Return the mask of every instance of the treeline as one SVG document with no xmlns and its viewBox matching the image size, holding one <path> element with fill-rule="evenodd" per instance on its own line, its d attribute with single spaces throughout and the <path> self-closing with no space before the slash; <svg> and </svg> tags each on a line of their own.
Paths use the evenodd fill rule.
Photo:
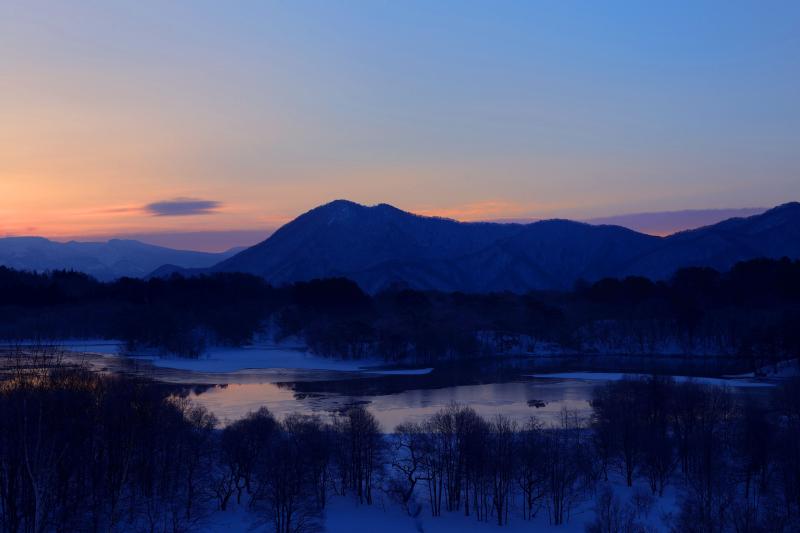
<svg viewBox="0 0 800 533">
<path fill-rule="evenodd" d="M 587 526 L 587 532 L 643 532 L 666 528 L 676 532 L 790 532 L 800 528 L 800 384 L 797 380 L 778 387 L 768 403 L 739 405 L 728 390 L 660 377 L 627 379 L 597 388 L 591 417 L 583 420 L 575 412 L 563 411 L 559 423 L 546 427 L 533 418 L 522 425 L 501 415 L 487 420 L 467 406 L 451 405 L 424 421 L 404 423 L 388 435 L 363 405 L 349 408 L 329 419 L 297 414 L 278 420 L 264 408 L 218 431 L 216 419 L 200 407 L 168 394 L 161 385 L 136 379 L 95 374 L 42 359 L 20 358 L 0 383 L 0 528 L 4 532 L 144 531 L 173 533 L 199 530 L 211 513 L 229 513 L 233 504 L 246 507 L 256 521 L 279 533 L 320 531 L 331 495 L 347 495 L 366 505 L 390 498 L 413 516 L 458 513 L 498 525 L 539 517 L 554 525 L 568 523 L 575 508 L 594 508 L 594 518 Z M 678 492 L 677 506 L 662 516 L 654 510 L 667 486 Z M 609 487 L 625 483 L 634 487 L 627 498 Z"/>
<path fill-rule="evenodd" d="M 562 411 L 559 423 L 546 428 L 534 418 L 522 425 L 501 415 L 486 421 L 469 407 L 452 405 L 422 423 L 407 423 L 396 428 L 389 449 L 388 491 L 412 513 L 424 510 L 436 518 L 445 510 L 504 525 L 513 518 L 528 520 L 543 512 L 553 526 L 569 522 L 572 510 L 593 500 L 594 520 L 585 527 L 588 532 L 642 532 L 666 529 L 676 532 L 797 532 L 800 523 L 800 381 L 786 383 L 775 391 L 769 403 L 741 405 L 727 389 L 689 382 L 677 383 L 671 378 L 654 376 L 647 378 L 628 378 L 596 388 L 589 420 L 582 420 L 575 412 Z M 678 494 L 677 506 L 660 516 L 652 516 L 655 504 L 670 484 Z M 632 487 L 630 499 L 615 494 L 614 483 Z"/>
<path fill-rule="evenodd" d="M 773 362 L 799 356 L 800 348 L 800 261 L 760 259 L 740 263 L 724 274 L 708 268 L 680 269 L 670 280 L 655 282 L 639 276 L 578 284 L 573 292 L 551 292 L 471 294 L 411 290 L 396 287 L 371 296 L 347 279 L 335 278 L 273 287 L 260 278 L 242 274 L 218 274 L 187 278 L 176 276 L 165 279 L 123 279 L 105 284 L 75 272 L 29 273 L 0 268 L 0 339 L 100 337 L 124 340 L 132 349 L 151 348 L 195 357 L 211 345 L 243 345 L 264 331 L 277 337 L 296 336 L 306 341 L 314 353 L 345 358 L 379 357 L 388 361 L 425 364 L 506 353 L 557 352 L 630 354 L 676 354 L 722 356 L 742 359 L 742 365 L 754 370 Z"/>
<path fill-rule="evenodd" d="M 123 278 L 113 282 L 102 283 L 85 274 L 69 271 L 43 273 L 21 272 L 0 266 L 0 338 L 12 341 L 76 338 L 102 338 L 124 340 L 132 349 L 152 348 L 187 356 L 198 356 L 209 344 L 240 345 L 250 342 L 257 331 L 264 327 L 264 320 L 282 305 L 282 295 L 259 278 L 247 275 L 231 274 L 192 278 L 174 277 L 167 280 Z"/>
<path fill-rule="evenodd" d="M 606 279 L 590 285 L 579 285 L 571 298 L 570 315 L 576 322 L 574 338 L 581 347 L 627 353 L 664 353 L 726 355 L 740 357 L 751 362 L 753 369 L 768 363 L 800 355 L 800 332 L 794 325 L 800 322 L 800 261 L 760 259 L 737 263 L 729 272 L 721 273 L 709 268 L 688 268 L 679 270 L 669 281 L 656 283 L 641 277 L 629 277 L 622 280 Z"/>
<path fill-rule="evenodd" d="M 34 355 L 18 352 L 5 361 L 0 374 L 0 531 L 9 533 L 130 531 L 179 533 L 197 531 L 213 512 L 227 510 L 232 499 L 249 509 L 258 522 L 279 533 L 315 532 L 321 528 L 324 508 L 332 493 L 351 494 L 364 504 L 371 504 L 383 481 L 387 444 L 377 422 L 363 407 L 351 408 L 328 423 L 315 416 L 292 415 L 278 421 L 264 408 L 218 431 L 216 417 L 185 399 L 169 394 L 164 386 L 147 380 L 99 374 L 62 364 L 56 354 L 39 352 Z"/>
<path fill-rule="evenodd" d="M 215 420 L 207 412 L 184 401 L 170 397 L 164 388 L 151 382 L 96 374 L 59 364 L 51 353 L 31 357 L 18 357 L 12 370 L 0 376 L 0 530 L 12 533 L 130 531 L 189 531 L 208 511 L 204 494 L 208 489 L 207 471 L 214 466 Z"/>
</svg>

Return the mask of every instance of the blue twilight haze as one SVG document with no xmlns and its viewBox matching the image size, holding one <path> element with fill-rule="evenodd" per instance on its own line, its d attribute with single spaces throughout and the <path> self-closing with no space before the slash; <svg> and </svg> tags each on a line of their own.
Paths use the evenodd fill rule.
<svg viewBox="0 0 800 533">
<path fill-rule="evenodd" d="M 365 203 L 389 202 L 406 210 L 466 219 L 566 217 L 584 219 L 653 211 L 768 207 L 800 197 L 800 2 L 647 2 L 386 2 L 8 2 L 0 6 L 0 174 L 0 235 L 38 234 L 51 237 L 148 234 L 182 231 L 250 231 L 271 228 L 320 203 L 342 197 Z M 156 217 L 145 207 L 187 198 L 209 202 L 207 209 Z"/>
</svg>

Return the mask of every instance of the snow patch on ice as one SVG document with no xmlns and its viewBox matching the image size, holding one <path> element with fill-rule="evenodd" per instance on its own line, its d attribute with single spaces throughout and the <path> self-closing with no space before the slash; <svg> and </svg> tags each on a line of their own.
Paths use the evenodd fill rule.
<svg viewBox="0 0 800 533">
<path fill-rule="evenodd" d="M 727 386 L 740 388 L 759 387 L 774 387 L 775 383 L 754 379 L 746 379 L 742 377 L 719 378 L 684 376 L 672 376 L 677 383 L 692 382 L 708 385 Z M 623 379 L 626 376 L 636 377 L 641 375 L 635 374 L 596 372 L 566 372 L 562 373 L 533 374 L 525 377 L 530 377 L 544 379 L 572 379 L 588 381 L 615 381 Z"/>
<path fill-rule="evenodd" d="M 387 375 L 423 375 L 431 373 L 435 369 L 431 368 L 424 368 L 420 369 L 408 369 L 386 370 L 368 370 L 364 372 L 368 374 Z"/>
<path fill-rule="evenodd" d="M 128 357 L 135 360 L 146 361 L 156 367 L 178 370 L 207 373 L 228 373 L 246 370 L 309 370 L 359 372 L 381 375 L 423 375 L 432 372 L 433 368 L 411 369 L 388 369 L 383 361 L 376 359 L 344 360 L 322 357 L 311 353 L 296 343 L 259 343 L 243 347 L 212 347 L 204 354 L 197 358 L 190 358 L 158 354 L 152 351 L 144 350 L 131 353 L 126 352 L 123 343 L 118 341 L 98 340 L 65 340 L 55 343 L 60 347 L 73 352 L 81 352 L 109 356 Z"/>
</svg>

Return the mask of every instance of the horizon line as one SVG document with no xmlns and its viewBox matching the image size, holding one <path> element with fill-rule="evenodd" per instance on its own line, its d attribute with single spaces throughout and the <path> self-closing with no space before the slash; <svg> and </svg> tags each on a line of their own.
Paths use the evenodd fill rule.
<svg viewBox="0 0 800 533">
<path fill-rule="evenodd" d="M 504 217 L 475 220 L 460 220 L 456 218 L 424 214 L 436 218 L 444 218 L 464 223 L 530 224 L 538 221 L 560 219 L 586 223 L 594 225 L 616 225 L 641 233 L 661 237 L 706 226 L 732 218 L 757 215 L 771 209 L 766 207 L 735 207 L 731 208 L 701 208 L 657 211 L 643 211 L 588 218 L 538 217 Z M 252 246 L 267 239 L 279 228 L 298 217 L 294 217 L 275 227 L 245 228 L 217 230 L 157 231 L 136 231 L 97 233 L 84 235 L 6 234 L 0 238 L 42 238 L 59 243 L 80 242 L 106 243 L 112 240 L 131 240 L 172 249 L 213 253 L 221 253 L 237 248 Z M 370 206 L 359 204 L 368 207 L 393 204 L 382 202 Z M 689 217 L 681 222 L 678 217 Z"/>
</svg>

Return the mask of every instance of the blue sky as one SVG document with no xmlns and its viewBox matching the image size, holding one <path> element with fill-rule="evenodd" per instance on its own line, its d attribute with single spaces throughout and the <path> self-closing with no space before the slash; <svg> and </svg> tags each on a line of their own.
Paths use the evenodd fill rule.
<svg viewBox="0 0 800 533">
<path fill-rule="evenodd" d="M 387 202 L 409 210 L 464 219 L 542 217 L 593 218 L 628 212 L 764 206 L 800 199 L 800 7 L 798 2 L 219 2 L 10 2 L 0 6 L 0 181 L 0 234 L 102 235 L 150 232 L 249 230 L 272 227 L 320 203 L 341 197 L 365 203 Z M 148 205 L 184 201 L 215 207 L 197 212 L 154 216 Z"/>
</svg>

